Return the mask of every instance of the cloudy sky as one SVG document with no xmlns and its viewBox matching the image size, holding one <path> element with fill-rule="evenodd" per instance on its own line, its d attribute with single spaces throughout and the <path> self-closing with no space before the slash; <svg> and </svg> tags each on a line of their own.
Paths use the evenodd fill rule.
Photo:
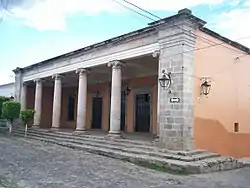
<svg viewBox="0 0 250 188">
<path fill-rule="evenodd" d="M 94 43 L 140 28 L 145 27 L 150 20 L 124 8 L 113 0 L 0 0 L 0 84 L 3 84 L 14 81 L 12 70 L 17 67 L 23 67 L 85 46 Z M 192 10 L 194 15 L 198 16 L 208 22 L 207 27 L 234 40 L 250 35 L 250 24 L 247 23 L 250 17 L 250 0 L 154 0 L 131 0 L 129 1 L 161 17 L 166 17 L 177 13 L 178 10 L 186 7 Z M 250 47 L 250 38 L 237 41 Z M 128 6 L 123 0 L 116 0 Z"/>
</svg>

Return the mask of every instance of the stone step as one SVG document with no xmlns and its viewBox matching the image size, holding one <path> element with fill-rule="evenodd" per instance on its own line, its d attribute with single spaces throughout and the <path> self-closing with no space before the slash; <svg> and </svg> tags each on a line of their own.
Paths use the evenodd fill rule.
<svg viewBox="0 0 250 188">
<path fill-rule="evenodd" d="M 99 139 L 92 139 L 91 136 L 84 135 L 78 136 L 70 134 L 64 134 L 52 132 L 46 132 L 32 131 L 28 131 L 28 134 L 34 134 L 44 136 L 50 136 L 62 138 L 78 139 L 79 140 L 92 142 L 96 143 L 107 144 L 117 146 L 123 146 L 129 148 L 133 147 L 138 148 L 140 148 L 150 150 L 155 150 L 156 147 L 152 145 L 144 145 L 140 143 L 141 144 L 135 144 L 135 142 L 123 142 L 119 139 L 114 139 L 116 140 L 110 139 L 103 139 L 105 138 Z M 22 130 L 13 130 L 13 132 L 23 134 L 24 136 L 24 131 Z"/>
<path fill-rule="evenodd" d="M 182 153 L 174 151 L 166 150 L 162 150 L 156 147 L 151 146 L 134 144 L 128 143 L 117 142 L 117 140 L 108 140 L 102 139 L 104 140 L 95 139 L 93 140 L 88 137 L 85 137 L 85 135 L 76 137 L 75 135 L 69 134 L 71 135 L 66 134 L 62 135 L 59 133 L 44 132 L 34 131 L 29 131 L 28 133 L 29 135 L 45 137 L 43 136 L 50 136 L 53 138 L 71 139 L 66 141 L 69 141 L 78 142 L 90 145 L 94 145 L 102 147 L 107 147 L 112 148 L 118 150 L 127 150 L 129 149 L 135 153 L 143 152 L 147 152 L 148 155 L 156 156 L 163 155 L 160 157 L 170 158 L 174 158 L 179 160 L 188 161 L 195 161 L 204 159 L 208 158 L 219 157 L 220 155 L 218 154 L 206 152 L 203 150 L 197 150 L 183 153 L 185 152 L 183 151 Z M 17 133 L 24 134 L 24 131 L 20 130 Z"/>
<path fill-rule="evenodd" d="M 202 155 L 192 156 L 184 156 L 172 154 L 163 153 L 158 151 L 157 148 L 154 148 L 154 150 L 142 149 L 136 148 L 132 146 L 128 147 L 124 147 L 120 145 L 114 146 L 115 145 L 110 145 L 107 143 L 102 143 L 102 144 L 94 142 L 95 141 L 89 141 L 77 139 L 73 137 L 69 138 L 65 138 L 54 136 L 39 135 L 37 134 L 32 133 L 28 133 L 29 138 L 34 137 L 49 139 L 52 139 L 57 141 L 68 142 L 76 144 L 80 144 L 90 146 L 103 148 L 115 150 L 119 151 L 128 152 L 136 154 L 143 154 L 151 156 L 164 158 L 169 159 L 173 159 L 177 160 L 190 162 L 191 161 L 195 161 L 208 158 L 217 157 L 219 156 L 216 154 L 208 153 L 206 156 L 205 153 Z"/>
<path fill-rule="evenodd" d="M 88 135 L 73 135 L 72 133 L 66 132 L 55 131 L 51 132 L 47 129 L 35 129 L 33 128 L 28 130 L 29 133 L 35 133 L 43 135 L 48 135 L 48 134 L 56 136 L 60 135 L 64 137 L 70 137 L 74 136 L 74 138 L 78 138 L 84 140 L 89 141 L 90 139 L 96 141 L 94 142 L 106 143 L 112 145 L 116 145 L 120 146 L 121 145 L 125 147 L 131 148 L 132 147 L 145 149 L 150 150 L 155 150 L 155 149 L 157 145 L 154 143 L 146 141 L 131 140 L 123 139 L 115 139 L 115 142 L 111 139 L 105 138 L 104 136 Z M 177 151 L 162 149 L 157 148 L 159 152 L 167 153 L 175 155 L 187 156 L 191 156 L 201 154 L 207 155 L 207 151 L 203 150 L 183 151 Z M 16 130 L 12 130 L 14 131 L 18 131 L 23 133 L 24 135 L 24 131 L 23 129 L 20 129 Z M 208 154 L 208 157 L 210 157 L 210 154 Z"/>
<path fill-rule="evenodd" d="M 72 135 L 76 138 L 89 141 L 89 139 L 96 141 L 94 142 L 106 143 L 112 145 L 116 145 L 120 146 L 121 145 L 125 147 L 131 148 L 132 147 L 144 149 L 149 150 L 155 150 L 158 144 L 146 141 L 131 140 L 125 139 L 115 139 L 115 141 L 113 141 L 107 137 L 102 136 L 90 135 L 86 134 L 82 135 L 75 135 L 71 133 L 67 132 L 63 132 L 59 130 L 51 132 L 49 129 L 32 128 L 27 131 L 31 133 L 36 133 L 44 135 L 45 134 L 50 134 L 55 136 L 59 135 L 63 136 L 72 137 Z M 198 156 L 194 158 L 198 158 L 200 153 L 202 158 L 207 158 L 214 157 L 214 155 L 220 156 L 217 154 L 211 154 L 204 150 L 183 151 L 176 151 L 163 149 L 157 148 L 157 151 L 170 154 L 176 155 L 187 156 L 191 156 L 198 155 Z M 23 129 L 19 129 L 16 131 L 21 131 L 24 135 L 24 131 Z"/>
<path fill-rule="evenodd" d="M 121 151 L 105 148 L 89 146 L 84 144 L 80 144 L 58 140 L 50 138 L 45 138 L 33 136 L 26 138 L 30 139 L 42 141 L 56 144 L 72 148 L 87 151 L 93 153 L 110 157 L 127 161 L 137 164 L 144 165 L 145 167 L 156 168 L 163 170 L 169 170 L 180 173 L 191 174 L 214 172 L 222 170 L 227 170 L 232 169 L 239 168 L 243 166 L 243 164 L 234 159 L 229 158 L 207 159 L 206 160 L 189 162 L 164 158 L 160 157 L 156 157 L 143 154 L 136 154 L 128 152 Z M 18 136 L 21 134 L 14 133 Z"/>
<path fill-rule="evenodd" d="M 98 136 L 99 135 L 91 135 L 89 134 L 79 135 L 69 132 L 63 132 L 59 130 L 53 131 L 52 131 L 48 129 L 31 128 L 27 130 L 29 131 L 28 132 L 44 133 L 48 133 L 64 135 L 74 135 L 76 137 L 82 137 L 84 136 L 86 138 L 98 140 L 102 140 L 100 141 L 106 140 L 109 138 L 102 135 Z M 147 141 L 133 140 L 128 139 L 124 138 L 120 139 L 116 139 L 116 142 L 119 143 L 130 143 L 135 145 L 152 146 L 156 146 L 156 144 L 152 142 Z M 16 129 L 19 131 L 25 131 L 22 129 Z"/>
</svg>

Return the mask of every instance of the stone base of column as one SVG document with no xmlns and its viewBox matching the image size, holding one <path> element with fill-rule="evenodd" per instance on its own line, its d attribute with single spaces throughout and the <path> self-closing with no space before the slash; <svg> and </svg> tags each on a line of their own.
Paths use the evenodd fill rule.
<svg viewBox="0 0 250 188">
<path fill-rule="evenodd" d="M 159 140 L 159 135 L 155 135 L 153 139 L 153 142 L 157 142 L 158 144 Z"/>
<path fill-rule="evenodd" d="M 88 131 L 86 130 L 76 130 L 71 134 L 74 135 L 83 135 L 88 134 Z"/>
<path fill-rule="evenodd" d="M 108 139 L 120 139 L 124 138 L 122 134 L 120 133 L 122 132 L 109 132 L 107 136 L 105 137 Z"/>
<path fill-rule="evenodd" d="M 34 125 L 33 123 L 32 128 L 37 129 L 41 128 L 40 127 L 39 125 Z"/>
</svg>

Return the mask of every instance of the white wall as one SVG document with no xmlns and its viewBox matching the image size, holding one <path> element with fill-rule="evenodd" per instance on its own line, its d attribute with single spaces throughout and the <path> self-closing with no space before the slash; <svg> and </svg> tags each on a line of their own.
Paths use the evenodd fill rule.
<svg viewBox="0 0 250 188">
<path fill-rule="evenodd" d="M 8 83 L 10 84 L 0 85 L 0 96 L 6 96 L 7 97 L 14 96 L 14 83 Z"/>
</svg>

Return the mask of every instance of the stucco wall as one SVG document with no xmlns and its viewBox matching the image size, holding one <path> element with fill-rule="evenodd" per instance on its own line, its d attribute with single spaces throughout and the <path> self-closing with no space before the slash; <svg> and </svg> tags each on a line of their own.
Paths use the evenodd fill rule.
<svg viewBox="0 0 250 188">
<path fill-rule="evenodd" d="M 195 118 L 195 137 L 196 147 L 206 149 L 228 155 L 237 156 L 250 156 L 250 148 L 245 147 L 241 147 L 242 144 L 246 145 L 250 145 L 250 80 L 249 72 L 250 68 L 250 56 L 247 55 L 237 59 L 237 57 L 243 55 L 243 52 L 227 44 L 223 44 L 224 46 L 220 45 L 195 52 L 195 73 L 194 77 L 195 87 L 195 106 L 194 110 Z M 201 98 L 200 103 L 198 100 L 201 82 L 199 78 L 205 76 L 211 77 L 212 85 L 210 94 L 206 97 Z M 198 30 L 197 35 L 204 37 L 216 43 L 221 43 L 221 41 Z M 197 38 L 196 43 L 196 48 L 201 48 L 210 45 L 208 42 Z M 239 122 L 239 133 L 234 133 L 234 124 Z"/>
<path fill-rule="evenodd" d="M 15 88 L 14 87 L 14 83 L 12 83 L 8 84 L 0 85 L 0 96 L 2 96 L 9 97 L 14 96 L 14 92 Z"/>
</svg>

